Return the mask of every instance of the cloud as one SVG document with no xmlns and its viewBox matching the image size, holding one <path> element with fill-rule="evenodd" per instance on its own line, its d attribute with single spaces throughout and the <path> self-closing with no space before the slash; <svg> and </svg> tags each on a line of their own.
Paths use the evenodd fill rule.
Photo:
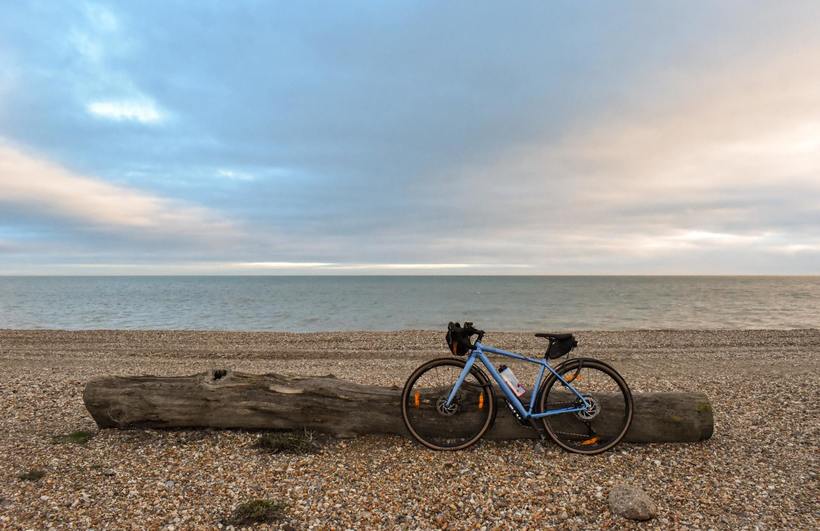
<svg viewBox="0 0 820 531">
<path fill-rule="evenodd" d="M 1 271 L 6 273 L 17 274 L 24 271 L 28 274 L 46 274 L 57 271 L 64 274 L 81 275 L 187 274 L 193 275 L 295 275 L 307 273 L 313 275 L 366 275 L 370 274 L 387 275 L 430 274 L 444 275 L 485 274 L 489 271 L 497 271 L 498 264 L 458 264 L 436 263 L 423 264 L 355 263 L 285 262 L 231 262 L 207 260 L 203 261 L 165 261 L 161 263 L 143 262 L 75 262 L 56 259 L 54 262 L 25 267 L 18 270 L 8 266 Z M 505 264 L 504 268 L 518 268 L 526 270 L 529 266 L 516 264 Z M 5 252 L 0 240 L 0 253 Z"/>
<path fill-rule="evenodd" d="M 597 119 L 577 124 L 560 138 L 535 138 L 509 149 L 485 165 L 463 167 L 442 177 L 452 190 L 469 189 L 477 196 L 490 198 L 491 214 L 472 218 L 485 238 L 524 242 L 564 256 L 586 256 L 585 262 L 606 268 L 635 256 L 667 263 L 663 270 L 681 272 L 671 257 L 718 257 L 715 269 L 748 267 L 747 254 L 763 255 L 766 262 L 778 272 L 792 268 L 775 256 L 784 249 L 813 251 L 820 242 L 820 66 L 820 42 L 816 40 L 786 40 L 773 47 L 755 50 L 742 60 L 718 67 L 690 66 L 670 78 L 663 74 L 641 80 L 646 100 L 612 109 Z M 548 264 L 538 251 L 519 248 L 513 252 L 529 254 L 534 263 Z M 818 272 L 817 266 L 804 261 L 799 269 Z M 458 215 L 469 215 L 467 210 L 456 205 Z"/>
<path fill-rule="evenodd" d="M 26 214 L 66 220 L 81 229 L 130 235 L 136 237 L 165 239 L 170 238 L 195 238 L 203 240 L 232 238 L 237 236 L 237 226 L 213 211 L 185 202 L 169 199 L 128 187 L 112 184 L 102 180 L 76 174 L 60 166 L 30 155 L 9 145 L 0 144 L 0 203 L 25 210 Z"/>
<path fill-rule="evenodd" d="M 98 117 L 109 119 L 116 121 L 133 121 L 145 124 L 153 124 L 161 122 L 165 116 L 163 114 L 152 101 L 97 101 L 89 103 L 86 107 L 89 113 Z"/>
<path fill-rule="evenodd" d="M 306 269 L 350 272 L 354 271 L 377 272 L 400 272 L 423 271 L 440 272 L 450 270 L 478 270 L 492 268 L 526 268 L 530 266 L 519 264 L 489 264 L 467 263 L 316 263 L 294 262 L 242 262 L 244 263 L 226 264 L 227 268 L 267 270 L 288 269 L 295 270 Z"/>
<path fill-rule="evenodd" d="M 7 208 L 0 215 L 10 240 L 30 228 L 41 249 L 61 249 L 58 257 L 32 252 L 29 260 L 135 265 L 191 263 L 266 264 L 236 271 L 384 271 L 489 273 L 817 272 L 819 239 L 820 45 L 817 3 L 747 9 L 731 2 L 626 9 L 605 3 L 529 4 L 518 8 L 377 4 L 346 7 L 222 3 L 197 6 L 151 1 L 138 3 L 22 4 L 0 10 L 0 135 L 38 156 L 24 155 L 72 177 L 57 186 L 2 180 Z M 195 256 L 179 256 L 180 241 L 216 239 L 240 226 L 243 237 L 227 237 Z M 129 245 L 117 247 L 118 234 L 129 235 Z M 175 237 L 175 245 L 157 245 L 160 237 Z"/>
<path fill-rule="evenodd" d="M 254 176 L 248 173 L 231 170 L 219 169 L 216 174 L 229 180 L 238 181 L 251 181 L 256 180 Z"/>
</svg>

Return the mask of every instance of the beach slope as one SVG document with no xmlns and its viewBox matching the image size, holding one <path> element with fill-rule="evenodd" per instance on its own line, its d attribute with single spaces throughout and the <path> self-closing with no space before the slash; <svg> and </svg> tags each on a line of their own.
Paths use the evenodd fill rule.
<svg viewBox="0 0 820 531">
<path fill-rule="evenodd" d="M 333 375 L 365 384 L 398 386 L 421 361 L 446 354 L 441 332 L 262 333 L 155 331 L 60 331 L 0 330 L 0 452 L 5 458 L 0 479 L 0 527 L 48 528 L 52 526 L 216 528 L 238 503 L 253 498 L 280 500 L 288 505 L 282 526 L 389 528 L 473 527 L 548 526 L 587 528 L 609 525 L 636 526 L 609 512 L 606 497 L 613 485 L 625 480 L 646 489 L 658 506 L 658 516 L 640 528 L 713 527 L 815 528 L 820 425 L 816 405 L 820 390 L 820 330 L 578 332 L 579 356 L 598 357 L 615 365 L 635 391 L 705 391 L 714 407 L 715 433 L 709 441 L 689 444 L 624 444 L 615 451 L 592 458 L 576 456 L 529 441 L 483 442 L 472 451 L 433 453 L 399 436 L 375 436 L 324 442 L 320 451 L 311 455 L 264 454 L 252 447 L 259 434 L 227 431 L 97 431 L 81 400 L 84 386 L 91 377 L 115 374 L 184 375 L 217 368 L 296 375 Z M 529 334 L 489 332 L 486 341 L 507 349 L 536 353 L 542 346 Z M 82 445 L 59 436 L 83 430 L 96 434 Z M 524 367 L 514 367 L 526 382 L 532 378 Z M 42 471 L 41 479 L 18 477 L 32 471 Z"/>
</svg>

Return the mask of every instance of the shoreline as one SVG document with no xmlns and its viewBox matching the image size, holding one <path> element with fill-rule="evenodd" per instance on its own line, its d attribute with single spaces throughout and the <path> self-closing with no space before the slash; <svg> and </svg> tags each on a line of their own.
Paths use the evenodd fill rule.
<svg viewBox="0 0 820 531">
<path fill-rule="evenodd" d="M 287 502 L 286 520 L 272 527 L 425 528 L 451 526 L 596 528 L 606 526 L 647 529 L 767 527 L 810 528 L 815 525 L 819 427 L 810 398 L 820 393 L 820 329 L 765 330 L 684 330 L 576 331 L 580 346 L 573 354 L 600 358 L 615 365 L 634 391 L 705 391 L 715 411 L 715 435 L 707 442 L 687 444 L 625 444 L 598 457 L 584 458 L 526 441 L 480 443 L 474 450 L 445 454 L 426 451 L 410 441 L 396 436 L 371 436 L 325 443 L 318 453 L 304 456 L 262 454 L 251 448 L 259 434 L 229 431 L 97 430 L 80 398 L 85 383 L 94 376 L 114 374 L 191 374 L 214 368 L 306 375 L 334 374 L 340 378 L 377 385 L 401 385 L 408 374 L 425 359 L 447 355 L 443 331 L 343 332 L 246 332 L 139 330 L 0 330 L 0 402 L 3 408 L 0 450 L 8 458 L 0 479 L 0 527 L 42 528 L 51 526 L 118 527 L 138 524 L 143 527 L 214 528 L 238 503 L 257 496 Z M 610 514 L 606 499 L 607 490 L 623 479 L 642 487 L 659 506 L 656 519 L 638 524 Z M 529 333 L 488 331 L 485 342 L 536 356 L 544 344 Z M 85 445 L 54 444 L 53 437 L 79 430 L 96 433 Z M 16 476 L 34 468 L 46 472 L 40 481 L 23 481 Z M 514 367 L 521 380 L 532 381 L 525 368 Z"/>
<path fill-rule="evenodd" d="M 359 329 L 297 330 L 273 329 L 231 329 L 209 328 L 144 328 L 140 327 L 128 328 L 62 328 L 32 327 L 24 328 L 14 327 L 0 328 L 0 334 L 7 333 L 30 332 L 81 333 L 81 332 L 96 333 L 140 332 L 153 333 L 190 333 L 259 334 L 304 335 L 327 334 L 369 334 L 392 333 L 446 333 L 446 324 L 438 328 Z M 725 327 L 666 328 L 662 327 L 632 328 L 563 328 L 559 327 L 543 329 L 486 329 L 487 333 L 500 334 L 532 335 L 537 332 L 566 333 L 601 333 L 608 332 L 627 333 L 660 332 L 769 332 L 777 331 L 784 332 L 820 331 L 820 325 L 816 327 L 805 326 L 795 327 L 751 327 L 747 328 Z"/>
</svg>

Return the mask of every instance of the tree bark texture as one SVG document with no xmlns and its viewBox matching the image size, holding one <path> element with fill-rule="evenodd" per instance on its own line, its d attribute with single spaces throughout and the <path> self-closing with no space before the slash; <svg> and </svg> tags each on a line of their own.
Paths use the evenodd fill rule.
<svg viewBox="0 0 820 531">
<path fill-rule="evenodd" d="M 363 434 L 408 434 L 401 416 L 401 389 L 362 385 L 328 376 L 320 377 L 289 377 L 276 374 L 251 374 L 222 370 L 181 377 L 136 376 L 95 378 L 87 384 L 83 396 L 86 407 L 100 428 L 206 428 L 284 430 L 311 430 L 339 437 L 351 437 Z M 634 395 L 634 418 L 625 440 L 633 442 L 693 442 L 709 439 L 713 431 L 712 409 L 706 396 L 701 393 L 643 393 Z M 539 434 L 528 426 L 522 426 L 509 411 L 501 393 L 496 391 L 498 414 L 494 427 L 486 435 L 492 439 L 536 438 Z"/>
</svg>

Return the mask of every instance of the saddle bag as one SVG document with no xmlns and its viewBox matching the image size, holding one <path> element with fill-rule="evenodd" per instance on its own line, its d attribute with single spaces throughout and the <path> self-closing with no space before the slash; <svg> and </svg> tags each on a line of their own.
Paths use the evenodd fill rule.
<svg viewBox="0 0 820 531">
<path fill-rule="evenodd" d="M 551 340 L 547 350 L 547 357 L 550 359 L 556 359 L 566 355 L 577 346 L 577 342 L 573 336 L 563 339 Z"/>
</svg>

